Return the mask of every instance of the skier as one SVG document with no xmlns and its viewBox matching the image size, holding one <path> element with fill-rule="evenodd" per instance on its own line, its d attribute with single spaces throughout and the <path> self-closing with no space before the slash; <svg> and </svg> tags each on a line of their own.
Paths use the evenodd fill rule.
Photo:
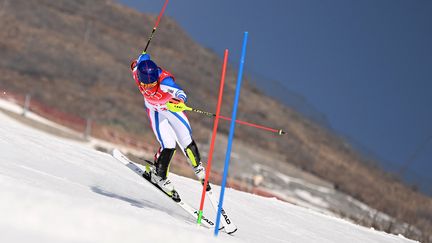
<svg viewBox="0 0 432 243">
<path fill-rule="evenodd" d="M 175 83 L 174 76 L 165 70 L 159 67 L 151 60 L 149 55 L 144 52 L 137 59 L 132 62 L 131 67 L 134 79 L 140 91 L 144 97 L 145 105 L 152 129 L 160 145 L 159 149 L 155 156 L 155 167 L 150 169 L 147 165 L 147 171 L 150 175 L 151 181 L 161 187 L 167 194 L 171 195 L 175 191 L 171 182 L 168 177 L 170 163 L 176 151 L 176 137 L 180 148 L 184 149 L 185 154 L 193 168 L 195 174 L 203 184 L 206 171 L 202 165 L 198 148 L 191 134 L 192 130 L 188 120 L 185 114 L 181 110 L 175 109 L 170 105 L 187 101 L 187 96 L 180 86 Z M 172 134 L 171 129 L 176 134 Z"/>
</svg>

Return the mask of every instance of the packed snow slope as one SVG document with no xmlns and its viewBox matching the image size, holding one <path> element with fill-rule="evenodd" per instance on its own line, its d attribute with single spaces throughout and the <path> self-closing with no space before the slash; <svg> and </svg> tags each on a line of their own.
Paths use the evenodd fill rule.
<svg viewBox="0 0 432 243">
<path fill-rule="evenodd" d="M 321 214 L 273 199 L 265 198 L 229 189 L 226 191 L 224 207 L 239 229 L 232 237 L 221 232 L 217 238 L 213 236 L 212 230 L 196 226 L 194 219 L 187 215 L 179 207 L 108 154 L 95 151 L 85 145 L 51 136 L 18 123 L 0 112 L 0 242 L 30 242 L 34 243 L 59 242 L 129 242 L 264 242 L 269 243 L 290 242 L 313 243 L 317 242 L 360 243 L 414 242 L 402 237 L 379 232 L 352 224 L 343 220 Z M 183 199 L 195 207 L 199 206 L 201 187 L 196 181 L 171 174 L 172 180 Z M 208 200 L 203 212 L 214 220 L 214 213 Z M 218 195 L 220 188 L 215 186 Z"/>
</svg>

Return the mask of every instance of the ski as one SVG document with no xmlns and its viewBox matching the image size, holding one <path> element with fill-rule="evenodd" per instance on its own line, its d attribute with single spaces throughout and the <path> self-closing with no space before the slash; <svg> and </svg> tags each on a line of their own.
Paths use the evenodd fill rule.
<svg viewBox="0 0 432 243">
<path fill-rule="evenodd" d="M 138 175 L 143 178 L 148 182 L 173 201 L 185 211 L 197 220 L 199 212 L 191 206 L 185 202 L 181 200 L 180 196 L 175 190 L 171 196 L 164 191 L 158 185 L 151 182 L 150 177 L 147 172 L 142 169 L 133 162 L 123 154 L 117 149 L 112 150 L 112 156 Z M 214 228 L 215 224 L 209 219 L 203 216 L 202 219 L 203 225 L 208 228 Z"/>
<path fill-rule="evenodd" d="M 229 217 L 225 210 L 222 207 L 221 212 L 221 221 L 224 229 L 226 233 L 231 234 L 235 233 L 237 231 L 237 227 L 232 221 Z M 210 185 L 206 189 L 206 194 L 207 194 L 212 206 L 216 213 L 217 213 L 218 209 L 218 202 L 213 194 L 213 191 Z"/>
<path fill-rule="evenodd" d="M 232 234 L 236 232 L 237 231 L 237 227 L 232 221 L 229 217 L 225 210 L 222 207 L 221 212 L 222 218 L 221 216 L 222 227 L 218 230 L 224 229 L 224 231 L 228 234 Z M 218 208 L 218 202 L 213 194 L 213 191 L 211 186 L 209 182 L 206 189 L 206 193 L 207 195 L 210 200 L 212 207 L 217 214 Z M 154 162 L 147 160 L 143 160 L 148 164 L 154 166 Z"/>
</svg>

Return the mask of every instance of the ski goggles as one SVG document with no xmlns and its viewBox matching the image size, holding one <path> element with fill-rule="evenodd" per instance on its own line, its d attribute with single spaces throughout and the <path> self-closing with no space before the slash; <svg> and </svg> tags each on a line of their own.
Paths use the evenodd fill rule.
<svg viewBox="0 0 432 243">
<path fill-rule="evenodd" d="M 142 82 L 140 82 L 140 86 L 145 89 L 150 89 L 156 86 L 158 82 L 155 82 L 147 84 Z"/>
</svg>

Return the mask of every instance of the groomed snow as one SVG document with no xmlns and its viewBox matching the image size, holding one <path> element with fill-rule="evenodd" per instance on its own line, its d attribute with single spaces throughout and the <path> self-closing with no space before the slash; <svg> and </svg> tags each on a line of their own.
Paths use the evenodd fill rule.
<svg viewBox="0 0 432 243">
<path fill-rule="evenodd" d="M 330 242 L 343 243 L 365 243 L 370 242 L 383 243 L 398 242 L 402 243 L 415 241 L 361 227 L 340 219 L 324 215 L 274 199 L 265 198 L 230 189 L 226 189 L 224 207 L 240 230 L 232 237 L 221 232 L 217 238 L 213 236 L 213 231 L 196 225 L 193 219 L 165 197 L 127 168 L 109 155 L 94 150 L 83 144 L 62 139 L 41 132 L 20 124 L 0 112 L 0 242 L 45 242 L 75 242 L 201 242 L 260 242 L 277 243 L 281 242 L 322 243 Z M 196 181 L 171 174 L 172 180 L 183 199 L 195 207 L 199 206 L 201 187 Z M 204 212 L 210 219 L 214 219 L 214 213 L 210 207 L 210 202 L 206 201 Z M 220 189 L 215 186 L 217 195 Z"/>
</svg>

